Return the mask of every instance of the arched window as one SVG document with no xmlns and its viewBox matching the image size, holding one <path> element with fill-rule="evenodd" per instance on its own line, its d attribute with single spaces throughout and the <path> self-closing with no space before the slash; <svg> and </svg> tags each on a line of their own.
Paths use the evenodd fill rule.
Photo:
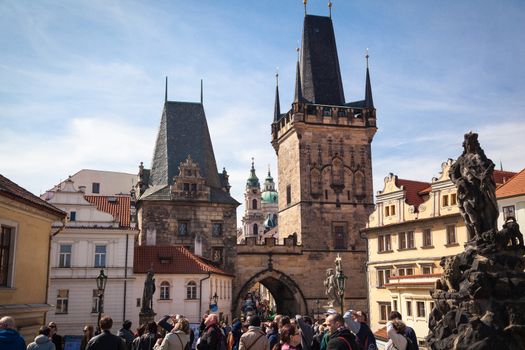
<svg viewBox="0 0 525 350">
<path fill-rule="evenodd" d="M 258 226 L 257 224 L 253 224 L 253 235 L 258 235 Z"/>
<path fill-rule="evenodd" d="M 257 199 L 253 199 L 252 202 L 252 209 L 257 209 Z"/>
<path fill-rule="evenodd" d="M 197 299 L 197 286 L 196 282 L 192 281 L 189 281 L 186 286 L 187 292 L 186 300 L 187 299 Z"/>
<path fill-rule="evenodd" d="M 160 299 L 162 300 L 166 300 L 170 299 L 170 286 L 169 282 L 165 281 L 163 281 L 160 286 Z"/>
</svg>

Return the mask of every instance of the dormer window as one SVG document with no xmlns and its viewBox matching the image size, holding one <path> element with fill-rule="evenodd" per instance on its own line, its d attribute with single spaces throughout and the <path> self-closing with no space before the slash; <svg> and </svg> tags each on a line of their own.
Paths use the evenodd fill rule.
<svg viewBox="0 0 525 350">
<path fill-rule="evenodd" d="M 395 205 L 388 205 L 386 206 L 385 207 L 385 217 L 392 216 L 396 215 L 396 209 Z"/>
</svg>

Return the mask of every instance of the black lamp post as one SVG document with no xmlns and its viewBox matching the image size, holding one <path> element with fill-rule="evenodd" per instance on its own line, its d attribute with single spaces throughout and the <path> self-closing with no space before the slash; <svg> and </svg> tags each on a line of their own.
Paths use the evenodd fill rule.
<svg viewBox="0 0 525 350">
<path fill-rule="evenodd" d="M 215 305 L 217 305 L 218 301 L 218 296 L 216 292 L 215 292 L 212 298 Z"/>
<path fill-rule="evenodd" d="M 344 275 L 341 264 L 341 259 L 339 255 L 338 255 L 336 259 L 336 270 L 337 274 L 336 278 L 337 280 L 338 294 L 340 298 L 341 315 L 344 314 L 344 301 L 345 285 L 345 281 L 347 277 Z"/>
<path fill-rule="evenodd" d="M 103 311 L 103 299 L 106 285 L 108 277 L 104 274 L 104 270 L 102 269 L 101 269 L 99 274 L 96 279 L 97 288 L 98 292 L 98 313 L 97 328 L 100 333 L 100 324 L 101 314 Z"/>
<path fill-rule="evenodd" d="M 319 313 L 320 311 L 319 304 L 320 306 L 320 300 L 318 299 L 317 298 L 315 302 L 317 311 L 316 316 L 317 314 L 316 319 L 319 319 L 320 315 Z"/>
</svg>

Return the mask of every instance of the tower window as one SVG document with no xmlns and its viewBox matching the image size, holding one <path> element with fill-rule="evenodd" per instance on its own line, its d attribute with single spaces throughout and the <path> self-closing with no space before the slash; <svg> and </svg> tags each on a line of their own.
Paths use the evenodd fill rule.
<svg viewBox="0 0 525 350">
<path fill-rule="evenodd" d="M 257 209 L 257 201 L 258 200 L 254 199 L 252 201 L 252 209 Z"/>
<path fill-rule="evenodd" d="M 93 182 L 92 185 L 92 193 L 96 194 L 100 193 L 100 183 Z"/>
<path fill-rule="evenodd" d="M 289 205 L 291 202 L 291 185 L 287 185 L 286 188 L 286 203 Z"/>
<path fill-rule="evenodd" d="M 253 235 L 258 235 L 258 226 L 257 224 L 253 224 Z"/>
</svg>

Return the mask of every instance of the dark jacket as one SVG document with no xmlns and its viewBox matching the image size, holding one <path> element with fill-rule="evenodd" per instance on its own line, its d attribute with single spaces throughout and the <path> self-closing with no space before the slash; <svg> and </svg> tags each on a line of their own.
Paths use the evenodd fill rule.
<svg viewBox="0 0 525 350">
<path fill-rule="evenodd" d="M 0 349 L 5 350 L 25 350 L 26 348 L 25 341 L 16 330 L 10 329 L 0 329 Z"/>
<path fill-rule="evenodd" d="M 155 345 L 158 338 L 157 334 L 151 333 L 146 333 L 141 336 L 133 341 L 132 346 L 133 350 L 152 350 Z"/>
<path fill-rule="evenodd" d="M 314 332 L 313 327 L 306 323 L 301 316 L 297 315 L 296 318 L 298 324 L 301 331 L 301 346 L 303 350 L 311 350 L 312 345 L 313 341 Z"/>
<path fill-rule="evenodd" d="M 117 335 L 124 340 L 126 344 L 126 348 L 129 350 L 131 350 L 131 346 L 134 339 L 135 338 L 133 333 L 131 330 L 123 328 L 122 328 L 118 331 Z"/>
<path fill-rule="evenodd" d="M 275 345 L 279 343 L 279 334 L 274 330 L 271 331 L 271 332 L 267 334 L 268 339 L 270 348 L 270 350 L 272 350 Z"/>
<path fill-rule="evenodd" d="M 62 336 L 58 335 L 59 334 L 54 334 L 51 338 L 52 341 L 55 345 L 56 350 L 62 350 L 63 348 L 64 341 Z"/>
<path fill-rule="evenodd" d="M 350 332 L 350 330 L 344 327 L 338 329 L 330 336 L 330 340 L 328 341 L 327 350 L 359 350 L 361 349 L 357 343 L 356 339 L 354 334 Z"/>
<path fill-rule="evenodd" d="M 419 349 L 417 338 L 417 337 L 412 327 L 406 326 L 405 331 L 405 336 L 411 340 L 413 344 L 415 344 L 418 348 Z"/>
<path fill-rule="evenodd" d="M 111 334 L 109 330 L 103 330 L 102 333 L 90 339 L 87 345 L 86 350 L 126 350 L 126 346 L 123 339 L 113 334 Z"/>
<path fill-rule="evenodd" d="M 198 350 L 221 350 L 221 342 L 225 341 L 223 334 L 218 325 L 212 325 L 206 327 L 201 336 L 200 341 L 197 347 Z"/>
</svg>

